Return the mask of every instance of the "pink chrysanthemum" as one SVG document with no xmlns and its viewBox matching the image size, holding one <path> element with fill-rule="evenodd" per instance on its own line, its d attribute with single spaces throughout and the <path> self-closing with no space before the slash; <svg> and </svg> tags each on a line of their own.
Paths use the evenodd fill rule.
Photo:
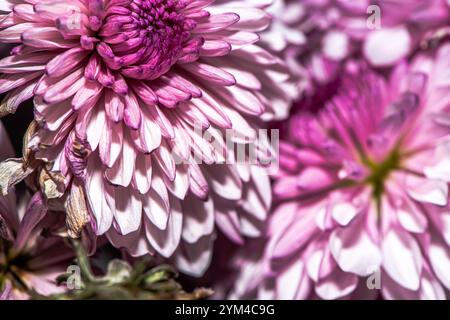
<svg viewBox="0 0 450 320">
<path fill-rule="evenodd" d="M 355 65 L 344 75 L 342 88 L 316 117 L 303 114 L 293 117 L 291 140 L 282 145 L 280 158 L 281 170 L 274 183 L 274 194 L 277 204 L 268 226 L 264 254 L 259 256 L 255 248 L 240 254 L 235 262 L 242 270 L 239 275 L 239 287 L 235 286 L 231 296 L 294 299 L 314 298 L 333 299 L 348 297 L 365 298 L 381 296 L 386 299 L 445 299 L 450 287 L 450 217 L 449 213 L 450 151 L 450 79 L 448 75 L 450 56 L 450 45 L 446 44 L 434 55 L 419 55 L 411 64 L 401 63 L 387 80 L 362 66 Z"/>
<path fill-rule="evenodd" d="M 57 286 L 56 277 L 65 272 L 66 268 L 73 256 L 72 252 L 65 244 L 61 237 L 51 234 L 65 224 L 62 215 L 52 215 L 46 216 L 47 209 L 40 194 L 36 194 L 28 203 L 25 196 L 16 197 L 12 192 L 9 196 L 0 196 L 0 300 L 13 299 L 25 299 L 29 297 L 30 289 L 44 295 L 62 292 L 63 288 Z M 0 122 L 0 161 L 12 155 L 13 151 L 3 127 Z"/>
<path fill-rule="evenodd" d="M 192 273 L 201 273 L 208 263 L 215 221 L 234 241 L 242 241 L 242 236 L 259 235 L 258 226 L 264 218 L 271 199 L 261 195 L 269 190 L 269 181 L 257 167 L 244 164 L 216 164 L 226 148 L 222 135 L 225 129 L 235 129 L 236 142 L 254 141 L 259 121 L 286 117 L 291 98 L 284 88 L 288 80 L 287 72 L 279 60 L 255 44 L 259 38 L 257 32 L 267 28 L 271 17 L 251 1 L 171 0 L 33 0 L 13 1 L 5 0 L 0 9 L 10 12 L 1 21 L 0 42 L 17 44 L 11 56 L 0 61 L 0 93 L 9 92 L 0 109 L 0 115 L 15 111 L 22 102 L 34 96 L 35 118 L 39 124 L 36 132 L 30 131 L 29 147 L 33 157 L 52 164 L 51 172 L 61 173 L 65 180 L 51 191 L 58 190 L 71 208 L 71 234 L 77 234 L 88 219 L 97 235 L 106 234 L 114 245 L 127 248 L 133 256 L 156 252 L 167 258 L 173 256 L 179 267 Z M 3 164 L 3 170 L 12 174 L 10 180 L 2 182 L 4 189 L 29 173 L 16 161 Z M 212 142 L 200 137 L 195 125 L 213 137 Z M 193 156 L 203 163 L 199 164 L 192 160 Z"/>
</svg>

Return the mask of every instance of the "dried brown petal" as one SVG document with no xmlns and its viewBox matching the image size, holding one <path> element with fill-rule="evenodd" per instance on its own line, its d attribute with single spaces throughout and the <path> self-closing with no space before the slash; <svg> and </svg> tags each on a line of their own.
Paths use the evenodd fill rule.
<svg viewBox="0 0 450 320">
<path fill-rule="evenodd" d="M 17 158 L 15 159 L 9 159 L 4 161 L 0 163 L 0 193 L 4 195 L 4 196 L 8 194 L 9 189 L 15 185 L 20 182 L 33 172 L 33 167 L 25 167 L 21 158 Z"/>
<path fill-rule="evenodd" d="M 64 185 L 65 177 L 61 174 L 57 172 L 52 172 L 44 168 L 40 171 L 39 178 L 39 182 L 40 188 L 43 193 L 47 199 L 54 199 L 62 197 L 64 193 Z"/>
<path fill-rule="evenodd" d="M 84 226 L 89 222 L 89 218 L 84 191 L 82 187 L 75 183 L 74 182 L 71 188 L 70 187 L 70 192 L 67 197 L 65 204 L 66 212 L 66 224 L 68 229 L 68 233 L 70 237 L 75 238 L 79 237 Z"/>
<path fill-rule="evenodd" d="M 35 84 L 30 82 L 27 86 L 23 87 L 17 88 L 11 91 L 9 91 L 3 100 L 0 105 L 0 118 L 9 114 L 15 113 L 18 107 L 24 102 L 32 98 L 34 94 L 34 90 Z"/>
<path fill-rule="evenodd" d="M 14 114 L 16 112 L 18 105 L 11 103 L 12 101 L 6 97 L 2 102 L 0 105 L 0 118 L 10 114 Z"/>
<path fill-rule="evenodd" d="M 24 136 L 23 143 L 23 157 L 24 165 L 28 166 L 36 161 L 34 158 L 34 153 L 28 146 L 31 139 L 38 129 L 38 124 L 36 121 L 32 121 L 27 129 Z"/>
</svg>

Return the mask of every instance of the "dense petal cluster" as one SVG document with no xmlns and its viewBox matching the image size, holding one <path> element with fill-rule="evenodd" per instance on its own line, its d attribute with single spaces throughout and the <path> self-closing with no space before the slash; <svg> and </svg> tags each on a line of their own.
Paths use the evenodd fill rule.
<svg viewBox="0 0 450 320">
<path fill-rule="evenodd" d="M 270 198 L 261 194 L 270 188 L 269 180 L 258 167 L 244 164 L 216 164 L 221 155 L 234 160 L 233 150 L 228 149 L 223 137 L 226 129 L 235 130 L 234 143 L 254 143 L 261 120 L 286 118 L 292 97 L 287 70 L 281 61 L 254 43 L 260 39 L 256 32 L 264 30 L 270 22 L 270 16 L 251 1 L 171 0 L 26 0 L 20 1 L 4 0 L 0 9 L 7 12 L 0 21 L 0 42 L 16 45 L 10 56 L 0 61 L 0 93 L 7 93 L 0 109 L 0 115 L 14 112 L 23 101 L 34 98 L 37 127 L 30 135 L 27 147 L 36 159 L 52 164 L 50 171 L 63 175 L 64 179 L 58 186 L 66 206 L 71 209 L 71 233 L 76 235 L 88 221 L 97 235 L 106 235 L 115 246 L 128 248 L 132 255 L 156 253 L 168 258 L 173 256 L 180 268 L 192 273 L 201 273 L 208 263 L 215 222 L 236 241 L 241 241 L 242 235 L 256 236 L 270 204 Z M 212 139 L 203 137 L 205 131 Z"/>
<path fill-rule="evenodd" d="M 450 285 L 449 192 L 450 130 L 448 121 L 450 112 L 450 83 L 448 75 L 450 56 L 450 44 L 445 44 L 436 53 L 420 54 L 410 63 L 401 63 L 393 71 L 388 80 L 359 64 L 351 65 L 343 76 L 340 90 L 317 116 L 303 113 L 292 117 L 290 140 L 283 143 L 281 150 L 281 171 L 275 178 L 273 189 L 276 205 L 264 239 L 256 242 L 255 247 L 266 245 L 263 251 L 250 246 L 235 258 L 239 280 L 231 292 L 231 297 L 295 299 L 302 299 L 318 297 L 323 299 L 354 298 L 376 298 L 380 292 L 384 299 L 446 299 Z"/>
</svg>

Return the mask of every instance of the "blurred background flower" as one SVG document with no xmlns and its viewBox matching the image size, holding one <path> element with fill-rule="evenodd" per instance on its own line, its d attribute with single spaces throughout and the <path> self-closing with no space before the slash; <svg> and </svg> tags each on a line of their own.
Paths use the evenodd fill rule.
<svg viewBox="0 0 450 320">
<path fill-rule="evenodd" d="M 450 109 L 450 83 L 448 75 L 450 56 L 450 45 L 446 43 L 437 50 L 417 55 L 411 63 L 398 63 L 387 80 L 362 64 L 356 64 L 342 75 L 342 87 L 317 115 L 302 113 L 291 116 L 291 139 L 282 144 L 280 157 L 281 171 L 275 178 L 273 189 L 276 204 L 265 235 L 256 246 L 266 243 L 263 255 L 250 244 L 235 259 L 234 265 L 239 280 L 232 286 L 230 297 L 249 298 L 304 299 L 375 298 L 381 296 L 386 299 L 446 299 L 450 284 L 447 270 L 450 266 L 449 215 L 449 153 L 450 132 L 447 119 Z"/>
</svg>

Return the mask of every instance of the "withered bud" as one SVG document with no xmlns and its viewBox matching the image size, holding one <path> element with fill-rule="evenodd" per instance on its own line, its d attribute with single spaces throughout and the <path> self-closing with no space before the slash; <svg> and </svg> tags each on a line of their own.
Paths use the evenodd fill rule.
<svg viewBox="0 0 450 320">
<path fill-rule="evenodd" d="M 1 103 L 0 106 L 0 118 L 10 114 L 14 114 L 22 101 L 24 101 L 23 99 L 27 100 L 33 96 L 33 87 L 30 86 L 24 89 L 25 91 L 22 96 L 16 95 L 14 98 L 14 91 L 10 91 L 5 97 Z"/>
</svg>

